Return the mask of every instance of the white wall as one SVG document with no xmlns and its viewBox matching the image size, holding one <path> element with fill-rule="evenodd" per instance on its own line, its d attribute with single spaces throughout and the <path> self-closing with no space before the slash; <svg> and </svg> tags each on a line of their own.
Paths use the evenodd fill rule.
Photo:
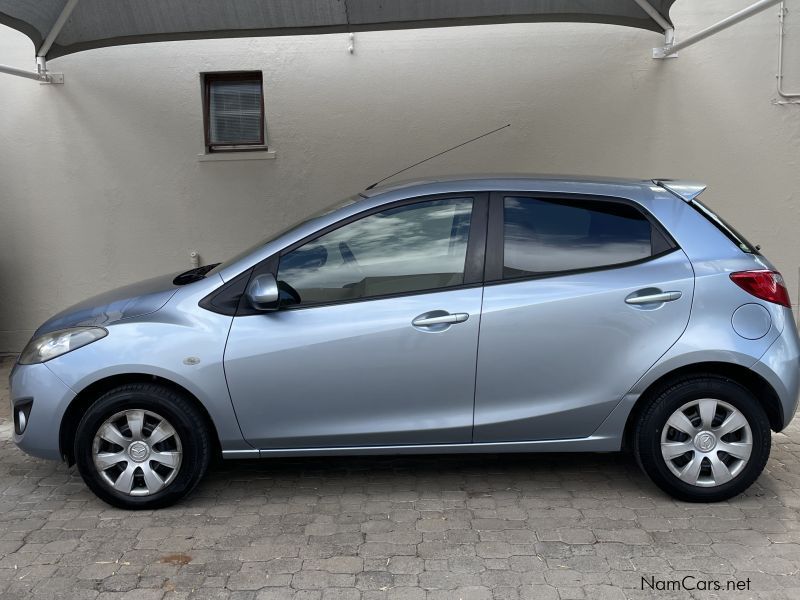
<svg viewBox="0 0 800 600">
<path fill-rule="evenodd" d="M 53 87 L 0 74 L 0 350 L 19 350 L 37 325 L 54 312 L 99 291 L 164 272 L 189 268 L 188 250 L 197 248 L 204 262 L 219 261 L 285 225 L 427 155 L 510 121 L 514 127 L 408 173 L 415 176 L 470 171 L 522 171 L 700 179 L 710 184 L 704 198 L 763 248 L 784 273 L 796 300 L 798 286 L 800 206 L 796 190 L 800 187 L 800 106 L 774 106 L 777 29 L 777 6 L 664 62 L 650 59 L 650 49 L 664 39 L 651 32 L 593 24 L 529 24 L 357 34 L 355 55 L 348 54 L 346 35 L 178 42 L 92 50 L 51 61 L 51 69 L 65 72 L 66 85 Z M 276 160 L 198 162 L 203 143 L 199 71 L 263 69 L 269 143 L 277 152 Z M 672 12 L 680 38 L 749 4 L 752 0 L 680 0 Z M 0 62 L 30 69 L 34 48 L 24 35 L 3 27 L 0 31 Z M 800 0 L 790 1 L 787 87 L 800 88 L 800 43 L 792 43 L 791 32 L 800 36 Z"/>
</svg>

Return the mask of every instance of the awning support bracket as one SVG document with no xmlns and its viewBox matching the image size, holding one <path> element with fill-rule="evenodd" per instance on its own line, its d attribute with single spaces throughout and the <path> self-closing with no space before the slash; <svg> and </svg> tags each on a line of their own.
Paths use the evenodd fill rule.
<svg viewBox="0 0 800 600">
<path fill-rule="evenodd" d="M 67 0 L 61 11 L 47 35 L 38 49 L 36 55 L 37 71 L 30 71 L 5 65 L 0 65 L 0 73 L 3 73 L 27 78 L 47 84 L 64 84 L 64 78 L 63 73 L 53 73 L 48 70 L 47 65 L 46 56 L 78 2 L 80 0 Z"/>
<path fill-rule="evenodd" d="M 44 83 L 56 84 L 64 81 L 62 73 L 50 73 L 39 70 L 35 71 L 31 71 L 10 66 L 0 64 L 0 73 L 7 74 L 30 79 Z"/>
<path fill-rule="evenodd" d="M 753 4 L 710 26 L 703 29 L 679 42 L 674 41 L 665 43 L 664 47 L 658 47 L 653 49 L 653 59 L 662 59 L 676 56 L 677 52 L 709 37 L 732 26 L 781 2 L 781 0 L 759 0 Z M 641 6 L 645 0 L 634 0 Z"/>
<path fill-rule="evenodd" d="M 674 42 L 674 29 L 671 23 L 666 19 L 652 6 L 648 0 L 634 0 L 635 3 L 654 21 L 663 29 L 665 39 L 664 41 L 665 47 L 671 46 Z"/>
</svg>

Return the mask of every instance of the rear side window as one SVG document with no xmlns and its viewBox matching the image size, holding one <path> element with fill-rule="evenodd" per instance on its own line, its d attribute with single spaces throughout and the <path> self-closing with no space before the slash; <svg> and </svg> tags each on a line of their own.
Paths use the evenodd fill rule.
<svg viewBox="0 0 800 600">
<path fill-rule="evenodd" d="M 745 253 L 755 254 L 759 254 L 759 247 L 752 244 L 746 239 L 735 229 L 709 208 L 696 199 L 693 199 L 690 204 L 725 235 Z"/>
<path fill-rule="evenodd" d="M 504 248 L 503 279 L 509 279 L 619 265 L 645 259 L 670 248 L 670 244 L 641 212 L 628 204 L 590 200 L 569 200 L 522 197 L 505 197 L 503 206 L 504 218 Z"/>
</svg>

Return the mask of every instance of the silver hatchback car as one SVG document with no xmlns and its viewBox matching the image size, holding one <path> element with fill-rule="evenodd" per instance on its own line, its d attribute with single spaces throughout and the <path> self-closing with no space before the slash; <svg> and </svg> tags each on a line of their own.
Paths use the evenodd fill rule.
<svg viewBox="0 0 800 600">
<path fill-rule="evenodd" d="M 10 375 L 15 444 L 31 455 L 75 463 L 87 485 L 105 502 L 130 509 L 163 507 L 184 497 L 200 482 L 214 454 L 229 458 L 340 454 L 613 451 L 631 448 L 645 473 L 666 492 L 687 501 L 718 501 L 741 493 L 759 477 L 769 456 L 772 432 L 784 429 L 797 409 L 800 348 L 788 294 L 780 275 L 752 244 L 696 199 L 706 186 L 684 182 L 513 176 L 492 176 L 412 183 L 372 190 L 221 263 L 143 282 L 94 297 L 55 316 L 37 330 Z"/>
</svg>

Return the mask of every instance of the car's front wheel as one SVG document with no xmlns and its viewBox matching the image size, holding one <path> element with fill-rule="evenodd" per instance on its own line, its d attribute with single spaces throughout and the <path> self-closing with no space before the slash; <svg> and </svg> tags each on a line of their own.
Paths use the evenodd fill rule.
<svg viewBox="0 0 800 600">
<path fill-rule="evenodd" d="M 693 502 L 713 502 L 728 499 L 746 490 L 763 471 L 770 453 L 771 435 L 768 419 L 759 401 L 749 390 L 730 379 L 714 375 L 688 377 L 673 384 L 654 395 L 641 413 L 634 435 L 634 449 L 640 465 L 644 471 L 661 489 L 681 500 Z"/>
<path fill-rule="evenodd" d="M 128 509 L 151 509 L 170 505 L 184 497 L 193 490 L 207 470 L 211 452 L 209 435 L 204 419 L 193 403 L 174 390 L 157 384 L 136 383 L 121 386 L 107 392 L 86 411 L 77 428 L 74 449 L 78 470 L 89 488 L 100 498 L 111 505 Z"/>
</svg>

